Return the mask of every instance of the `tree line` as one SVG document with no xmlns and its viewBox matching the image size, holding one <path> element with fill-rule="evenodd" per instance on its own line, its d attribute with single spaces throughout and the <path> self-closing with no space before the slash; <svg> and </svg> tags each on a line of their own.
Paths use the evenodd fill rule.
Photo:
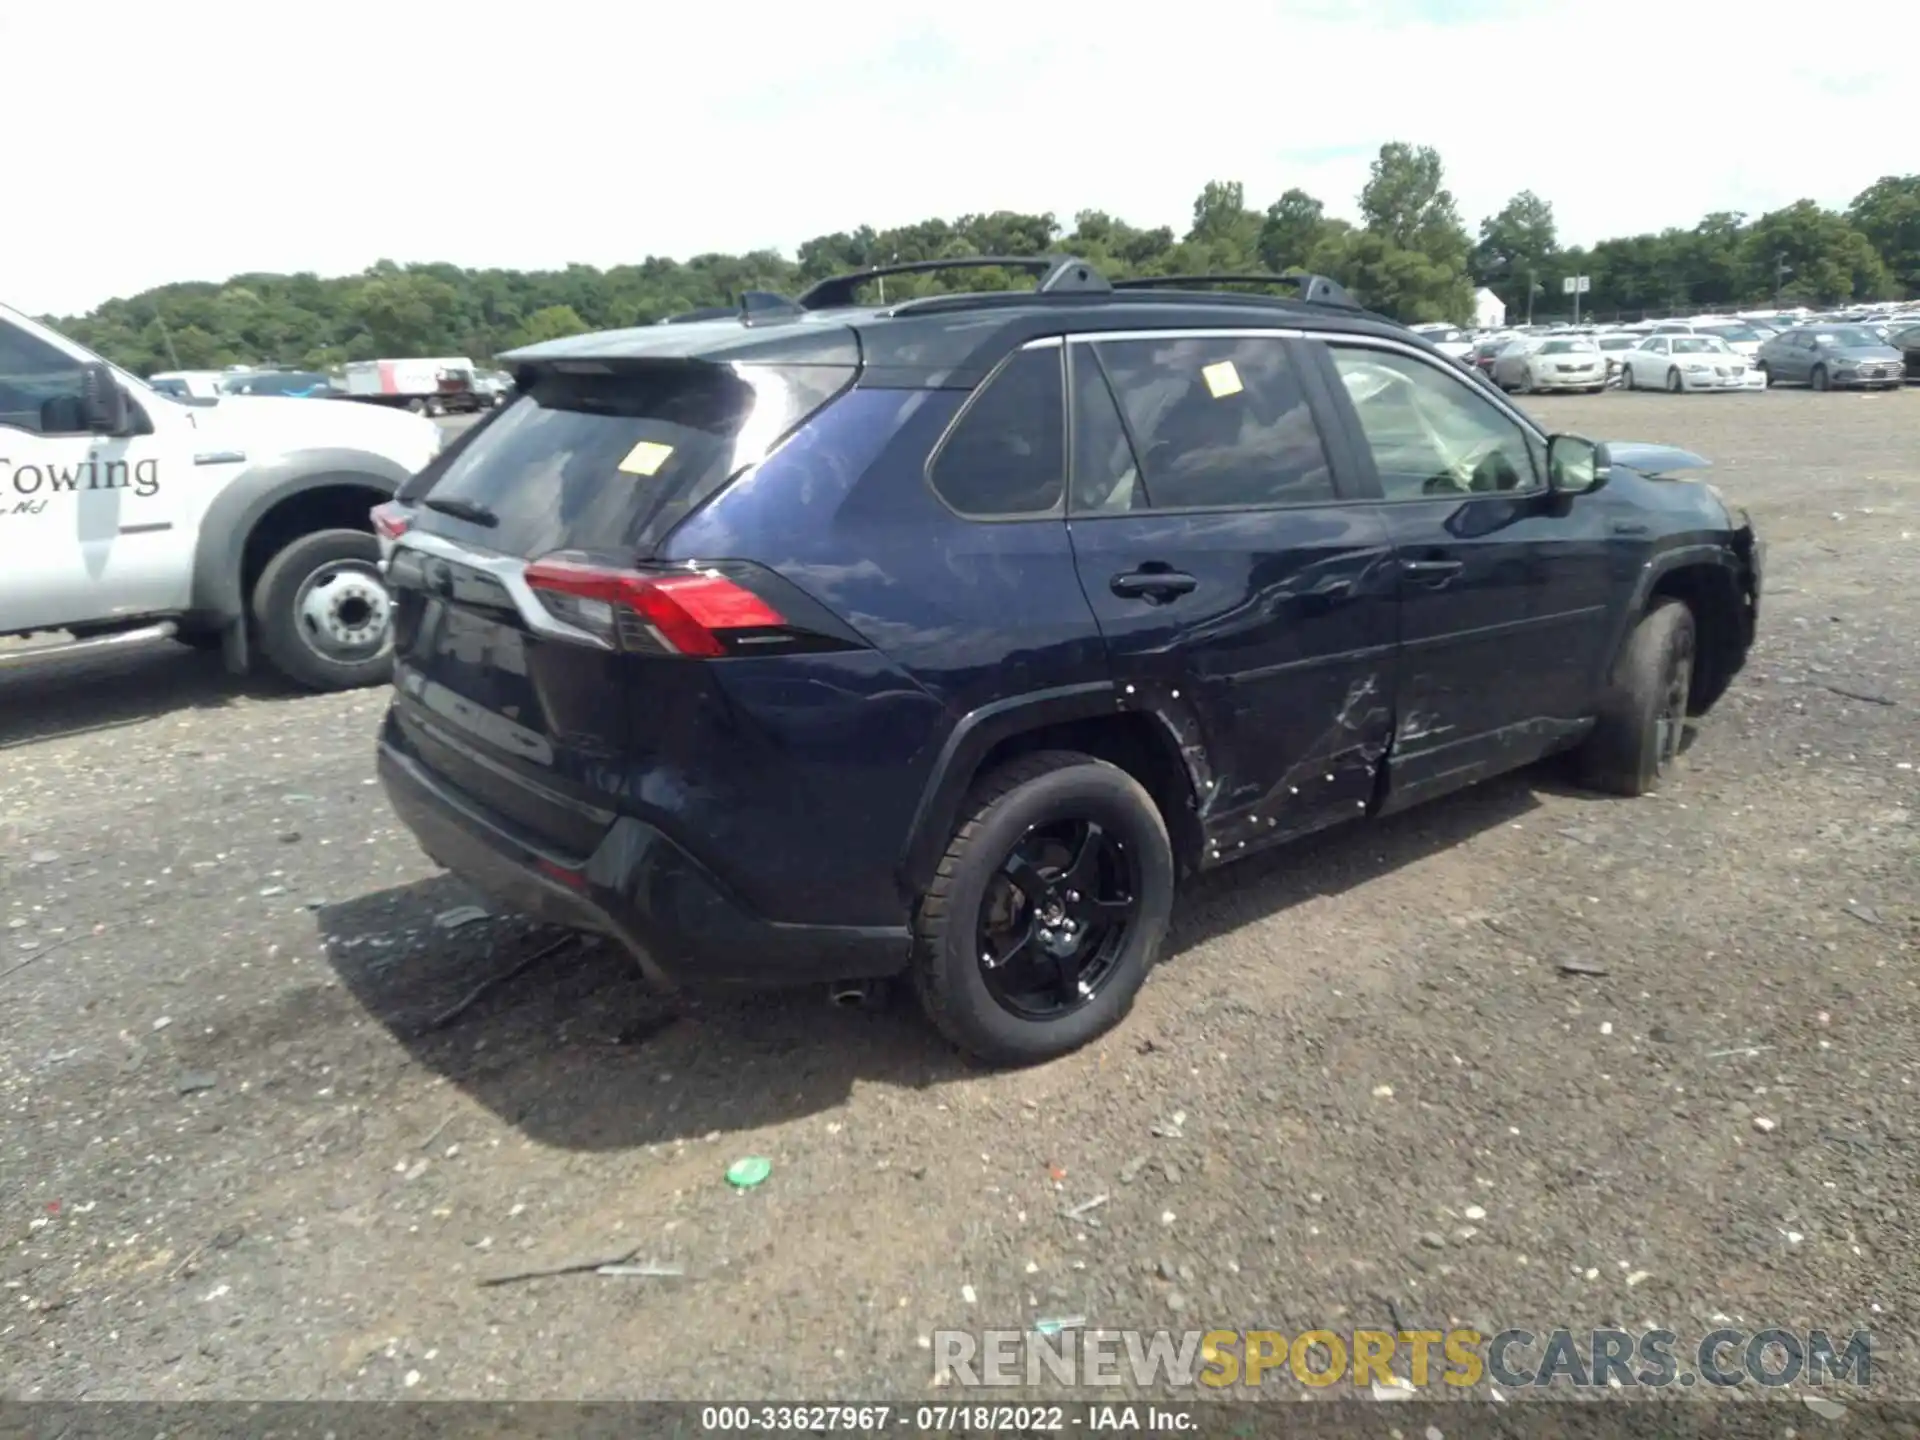
<svg viewBox="0 0 1920 1440">
<path fill-rule="evenodd" d="M 1067 229 L 1054 215 L 995 212 L 879 230 L 867 226 L 810 239 L 791 258 L 772 251 L 644 259 L 635 264 L 532 272 L 381 261 L 357 276 L 242 274 L 221 282 L 180 282 L 104 303 L 86 316 L 50 319 L 52 324 L 136 373 L 269 362 L 316 369 L 379 356 L 462 354 L 482 360 L 522 344 L 588 330 L 645 324 L 701 307 L 732 304 L 745 289 L 793 294 L 822 277 L 884 263 L 975 255 L 1075 254 L 1119 276 L 1307 270 L 1337 278 L 1365 304 L 1405 322 L 1469 320 L 1478 285 L 1499 293 L 1512 320 L 1559 313 L 1563 276 L 1589 276 L 1585 312 L 1619 318 L 1765 303 L 1825 305 L 1920 295 L 1920 174 L 1882 178 L 1837 212 L 1806 199 L 1756 217 L 1721 211 L 1691 227 L 1603 240 L 1589 248 L 1560 246 L 1551 203 L 1525 190 L 1468 233 L 1434 149 L 1395 142 L 1382 146 L 1358 199 L 1358 224 L 1328 216 L 1320 199 L 1294 187 L 1263 209 L 1250 208 L 1241 182 L 1209 181 L 1195 200 L 1188 229 L 1140 228 L 1102 211 L 1081 211 Z M 888 279 L 886 297 L 1023 285 L 1024 276 L 999 269 Z"/>
</svg>

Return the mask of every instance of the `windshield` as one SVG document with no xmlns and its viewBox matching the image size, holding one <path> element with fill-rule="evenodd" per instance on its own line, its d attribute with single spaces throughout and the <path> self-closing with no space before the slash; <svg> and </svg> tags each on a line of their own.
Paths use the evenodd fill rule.
<svg viewBox="0 0 1920 1440">
<path fill-rule="evenodd" d="M 1729 342 L 1740 342 L 1757 341 L 1762 337 L 1752 328 L 1742 324 L 1721 324 L 1701 327 L 1704 332 L 1721 338 Z"/>
<path fill-rule="evenodd" d="M 1711 354 L 1726 353 L 1729 347 L 1716 336 L 1680 336 L 1674 338 L 1672 345 L 1673 354 Z"/>
<path fill-rule="evenodd" d="M 1851 348 L 1860 347 L 1879 347 L 1885 343 L 1868 330 L 1858 327 L 1839 327 L 1818 332 L 1816 336 L 1817 343 Z"/>
<path fill-rule="evenodd" d="M 1544 355 L 1586 353 L 1593 353 L 1596 348 L 1592 342 L 1584 340 L 1554 340 L 1544 343 L 1539 353 Z"/>
</svg>

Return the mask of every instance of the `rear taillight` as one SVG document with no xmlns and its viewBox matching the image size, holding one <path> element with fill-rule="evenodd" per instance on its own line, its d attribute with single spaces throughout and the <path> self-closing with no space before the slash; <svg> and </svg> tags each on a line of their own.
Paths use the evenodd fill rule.
<svg viewBox="0 0 1920 1440">
<path fill-rule="evenodd" d="M 370 513 L 377 537 L 390 541 L 397 539 L 406 533 L 411 524 L 411 518 L 406 507 L 401 506 L 398 502 L 390 501 L 375 507 Z"/>
<path fill-rule="evenodd" d="M 554 616 L 624 651 L 713 658 L 731 653 L 723 638 L 734 632 L 775 630 L 787 625 L 783 617 L 755 593 L 713 571 L 654 575 L 551 557 L 528 565 L 523 576 L 536 597 Z"/>
</svg>

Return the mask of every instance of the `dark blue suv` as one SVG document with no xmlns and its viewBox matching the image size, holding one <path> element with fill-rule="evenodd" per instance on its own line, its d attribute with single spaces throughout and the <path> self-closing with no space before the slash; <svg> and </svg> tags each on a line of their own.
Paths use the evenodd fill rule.
<svg viewBox="0 0 1920 1440">
<path fill-rule="evenodd" d="M 823 282 L 795 301 L 752 295 L 728 315 L 548 342 L 512 354 L 517 397 L 450 448 L 383 519 L 396 617 L 395 696 L 380 739 L 379 767 L 395 808 L 434 859 L 522 911 L 617 936 L 657 982 L 686 986 L 856 982 L 905 973 L 947 1037 L 996 1063 L 1043 1059 L 1080 1045 L 1121 1019 L 1162 945 L 1178 879 L 1340 821 L 1392 812 L 1564 749 L 1593 786 L 1631 795 L 1656 786 L 1690 717 L 1708 710 L 1744 663 L 1755 631 L 1762 554 L 1747 518 L 1707 485 L 1656 477 L 1699 457 L 1544 433 L 1483 381 L 1319 277 L 1292 277 L 1286 298 L 1218 288 L 1262 276 L 1109 282 L 1083 261 L 997 259 L 1039 274 L 1035 289 L 856 304 L 873 271 Z"/>
</svg>

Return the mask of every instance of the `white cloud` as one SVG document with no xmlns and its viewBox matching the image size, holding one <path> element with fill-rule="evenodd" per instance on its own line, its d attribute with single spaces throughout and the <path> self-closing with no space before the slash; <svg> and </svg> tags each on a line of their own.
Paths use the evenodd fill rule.
<svg viewBox="0 0 1920 1440">
<path fill-rule="evenodd" d="M 7 300 L 30 311 L 70 312 L 156 284 L 253 270 L 353 272 L 381 257 L 531 268 L 794 244 L 822 232 L 987 209 L 1103 209 L 1137 223 L 1181 226 L 1206 179 L 1241 179 L 1257 205 L 1298 184 L 1348 215 L 1374 150 L 1390 138 L 1438 146 L 1469 226 L 1523 187 L 1548 197 L 1570 242 L 1693 222 L 1712 209 L 1759 211 L 1805 196 L 1838 206 L 1882 174 L 1915 170 L 1909 65 L 1920 9 L 1901 0 L 1847 6 L 1844 47 L 1802 43 L 1799 11 L 1618 0 L 1603 5 L 1487 0 L 1395 0 L 1088 10 L 984 0 L 962 7 L 852 0 L 837 7 L 497 1 L 309 7 L 207 0 L 180 6 L 101 0 L 83 13 L 47 4 L 0 17 L 0 70 L 12 130 L 0 267 Z"/>
</svg>

